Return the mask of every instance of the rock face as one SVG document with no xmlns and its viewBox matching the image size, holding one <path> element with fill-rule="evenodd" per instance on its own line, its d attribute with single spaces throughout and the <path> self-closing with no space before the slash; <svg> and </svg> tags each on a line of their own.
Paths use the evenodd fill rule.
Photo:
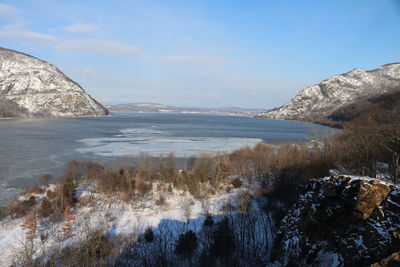
<svg viewBox="0 0 400 267">
<path fill-rule="evenodd" d="M 316 85 L 304 89 L 288 103 L 282 106 L 261 114 L 258 116 L 267 118 L 276 119 L 302 120 L 311 121 L 317 117 L 330 115 L 335 110 L 340 107 L 358 100 L 387 92 L 400 86 L 400 63 L 394 63 L 381 66 L 380 68 L 371 71 L 367 71 L 360 69 L 356 69 L 344 74 L 335 76 Z"/>
<path fill-rule="evenodd" d="M 275 241 L 274 254 L 275 260 L 283 265 L 318 266 L 366 266 L 380 261 L 388 257 L 389 260 L 393 258 L 392 254 L 400 251 L 400 187 L 375 179 L 335 176 L 313 181 L 304 187 L 298 201 L 282 222 Z"/>
<path fill-rule="evenodd" d="M 46 62 L 29 55 L 8 49 L 0 48 L 0 97 L 12 101 L 31 116 L 68 117 L 93 116 L 103 116 L 109 114 L 108 110 L 96 101 L 85 92 L 80 85 L 70 79 L 54 66 Z"/>
</svg>

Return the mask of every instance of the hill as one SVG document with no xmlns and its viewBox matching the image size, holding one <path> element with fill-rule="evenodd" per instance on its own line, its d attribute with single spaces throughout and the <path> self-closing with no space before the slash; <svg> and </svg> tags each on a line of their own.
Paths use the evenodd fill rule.
<svg viewBox="0 0 400 267">
<path fill-rule="evenodd" d="M 62 73 L 58 68 L 42 60 L 26 54 L 5 48 L 0 48 L 0 116 L 5 117 L 70 117 L 93 116 L 101 116 L 109 114 L 108 110 L 87 94 L 81 86 Z"/>
<path fill-rule="evenodd" d="M 303 121 L 318 122 L 331 116 L 335 112 L 342 108 L 359 101 L 364 101 L 380 95 L 393 92 L 400 88 L 400 64 L 398 63 L 384 65 L 377 69 L 369 71 L 359 69 L 355 69 L 347 73 L 335 76 L 316 85 L 304 89 L 287 104 L 264 113 L 259 114 L 259 117 L 275 119 L 298 120 Z M 331 118 L 339 118 L 336 115 Z"/>
</svg>

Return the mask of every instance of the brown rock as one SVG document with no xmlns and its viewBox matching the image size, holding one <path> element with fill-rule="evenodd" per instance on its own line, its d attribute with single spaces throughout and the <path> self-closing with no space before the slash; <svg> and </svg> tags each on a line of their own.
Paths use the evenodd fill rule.
<svg viewBox="0 0 400 267">
<path fill-rule="evenodd" d="M 393 190 L 394 186 L 382 182 L 377 180 L 371 180 L 369 181 L 363 181 L 360 186 L 355 205 L 353 215 L 359 218 L 364 220 L 369 217 L 375 208 L 381 204 L 383 200 L 387 197 L 389 193 Z"/>
<path fill-rule="evenodd" d="M 396 252 L 376 263 L 372 264 L 371 263 L 371 267 L 379 267 L 396 266 L 400 266 L 400 252 Z"/>
</svg>

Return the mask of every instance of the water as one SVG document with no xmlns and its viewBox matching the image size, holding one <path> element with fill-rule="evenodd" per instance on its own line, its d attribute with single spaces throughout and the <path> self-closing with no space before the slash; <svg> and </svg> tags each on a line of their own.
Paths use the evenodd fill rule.
<svg viewBox="0 0 400 267">
<path fill-rule="evenodd" d="M 173 151 L 177 157 L 188 157 L 202 151 L 229 151 L 246 146 L 253 146 L 261 141 L 272 143 L 290 142 L 309 139 L 312 129 L 322 130 L 326 127 L 300 122 L 270 120 L 231 116 L 191 114 L 140 114 L 118 113 L 110 117 L 49 120 L 34 120 L 0 121 L 0 203 L 13 197 L 22 189 L 35 185 L 37 177 L 43 173 L 49 173 L 57 178 L 62 172 L 64 164 L 70 160 L 110 161 L 128 155 L 136 156 L 141 152 L 147 152 L 152 155 L 166 154 Z"/>
</svg>

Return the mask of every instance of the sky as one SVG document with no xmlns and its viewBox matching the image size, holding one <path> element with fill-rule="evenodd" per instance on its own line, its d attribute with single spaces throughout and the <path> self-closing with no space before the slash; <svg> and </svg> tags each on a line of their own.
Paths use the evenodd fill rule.
<svg viewBox="0 0 400 267">
<path fill-rule="evenodd" d="M 84 0 L 57 0 L 0 0 L 0 46 L 24 52 L 54 64 L 68 76 L 79 83 L 88 93 L 104 104 L 148 102 L 179 106 L 204 107 L 221 107 L 270 108 L 284 104 L 302 89 L 335 75 L 349 71 L 355 68 L 374 69 L 384 64 L 400 61 L 400 0 L 328 0 L 324 1 L 306 0 L 166 0 L 162 1 L 150 0 Z"/>
</svg>

